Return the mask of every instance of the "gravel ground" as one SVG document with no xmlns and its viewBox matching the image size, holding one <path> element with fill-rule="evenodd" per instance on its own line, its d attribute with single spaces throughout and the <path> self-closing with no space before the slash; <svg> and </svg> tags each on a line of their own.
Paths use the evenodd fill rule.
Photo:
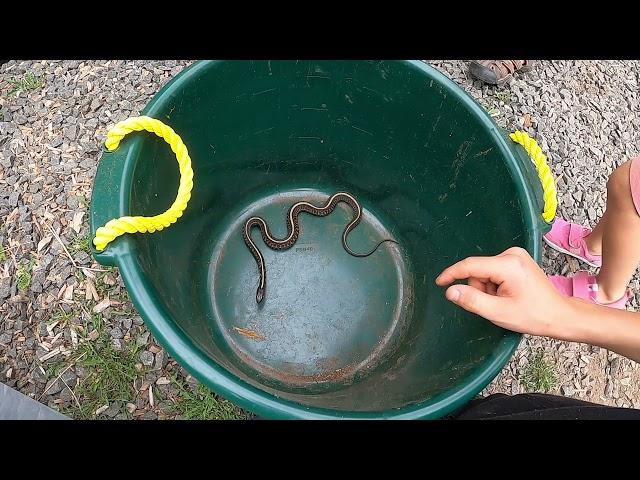
<svg viewBox="0 0 640 480">
<path fill-rule="evenodd" d="M 138 113 L 154 93 L 190 61 L 54 61 L 32 62 L 11 61 L 0 66 L 0 256 L 0 381 L 52 407 L 78 418 L 239 418 L 243 413 L 198 388 L 196 381 L 174 362 L 152 338 L 129 301 L 117 270 L 107 270 L 93 261 L 88 252 L 88 207 L 91 185 L 107 129 L 116 122 Z M 458 83 L 492 114 L 499 125 L 509 130 L 524 128 L 539 141 L 557 178 L 560 215 L 592 225 L 604 211 L 606 178 L 617 165 L 640 152 L 640 123 L 638 94 L 640 62 L 542 61 L 533 72 L 518 76 L 506 87 L 489 87 L 471 79 L 466 72 L 467 61 L 432 61 L 433 65 Z M 603 349 L 538 338 L 525 338 L 509 365 L 483 393 L 543 390 L 543 382 L 526 382 L 537 354 L 543 356 L 547 379 L 556 381 L 551 392 L 612 405 L 640 407 L 640 371 L 635 363 Z M 543 264 L 548 273 L 577 271 L 578 263 L 547 248 Z M 123 381 L 122 389 L 111 392 L 101 383 L 103 374 L 115 365 L 131 367 L 113 381 Z M 632 282 L 635 296 L 630 308 L 637 309 L 640 299 L 640 282 L 637 275 Z M 208 405 L 203 411 L 193 406 Z"/>
</svg>

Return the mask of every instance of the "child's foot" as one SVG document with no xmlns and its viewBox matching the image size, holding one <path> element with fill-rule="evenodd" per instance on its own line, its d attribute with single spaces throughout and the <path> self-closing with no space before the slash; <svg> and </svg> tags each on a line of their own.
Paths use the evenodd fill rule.
<svg viewBox="0 0 640 480">
<path fill-rule="evenodd" d="M 630 292 L 626 291 L 624 295 L 616 301 L 605 303 L 598 301 L 598 285 L 596 281 L 596 277 L 585 271 L 579 271 L 573 277 L 555 276 L 549 276 L 551 282 L 560 293 L 565 296 L 578 298 L 589 301 L 596 304 L 618 309 L 625 309 L 626 304 L 630 297 Z"/>
<path fill-rule="evenodd" d="M 590 253 L 584 239 L 591 233 L 591 229 L 577 224 L 567 222 L 558 216 L 554 221 L 552 228 L 543 238 L 550 246 L 556 250 L 574 257 L 584 262 L 593 267 L 600 267 L 602 263 L 602 256 Z"/>
<path fill-rule="evenodd" d="M 526 72 L 531 70 L 533 65 L 533 60 L 475 60 L 470 62 L 469 69 L 471 75 L 486 83 L 497 85 L 502 85 L 511 79 L 515 72 Z"/>
</svg>

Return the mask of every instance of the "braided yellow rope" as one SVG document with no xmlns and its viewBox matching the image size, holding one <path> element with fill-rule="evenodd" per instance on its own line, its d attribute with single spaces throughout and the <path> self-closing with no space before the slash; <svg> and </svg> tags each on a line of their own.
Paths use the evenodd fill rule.
<svg viewBox="0 0 640 480">
<path fill-rule="evenodd" d="M 140 131 L 144 130 L 153 133 L 162 138 L 169 144 L 177 159 L 181 176 L 176 199 L 169 209 L 163 213 L 152 217 L 133 216 L 124 216 L 117 219 L 112 219 L 103 226 L 98 228 L 93 242 L 97 251 L 102 251 L 112 240 L 125 233 L 152 233 L 163 229 L 176 222 L 186 208 L 191 195 L 191 191 L 193 187 L 193 171 L 191 167 L 191 161 L 186 147 L 181 139 L 174 130 L 160 121 L 146 116 L 133 117 L 118 123 L 108 132 L 105 144 L 106 148 L 111 151 L 115 150 L 126 135 L 134 131 Z"/>
<path fill-rule="evenodd" d="M 525 132 L 521 131 L 517 131 L 509 135 L 511 139 L 522 146 L 530 156 L 535 166 L 543 188 L 544 210 L 542 216 L 547 223 L 551 223 L 555 218 L 557 207 L 557 194 L 554 179 L 550 169 L 546 162 L 546 158 L 537 142 Z"/>
</svg>

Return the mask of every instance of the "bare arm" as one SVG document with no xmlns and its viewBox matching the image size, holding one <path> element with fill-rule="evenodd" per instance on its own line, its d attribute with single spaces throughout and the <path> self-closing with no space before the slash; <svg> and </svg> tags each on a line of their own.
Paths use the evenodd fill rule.
<svg viewBox="0 0 640 480">
<path fill-rule="evenodd" d="M 467 285 L 459 284 L 450 286 L 445 294 L 449 300 L 470 312 L 475 313 L 504 328 L 523 333 L 591 344 L 611 350 L 640 363 L 640 314 L 597 305 L 579 299 L 563 297 L 557 292 L 544 273 L 524 249 L 512 248 L 495 257 L 470 257 L 445 269 L 435 282 L 441 286 L 447 286 L 458 280 L 467 280 Z"/>
<path fill-rule="evenodd" d="M 565 319 L 557 322 L 557 326 L 551 329 L 547 336 L 558 339 L 585 343 L 605 348 L 638 362 L 640 362 L 640 313 L 614 309 L 594 304 L 577 299 L 570 298 L 566 300 L 569 310 Z"/>
</svg>

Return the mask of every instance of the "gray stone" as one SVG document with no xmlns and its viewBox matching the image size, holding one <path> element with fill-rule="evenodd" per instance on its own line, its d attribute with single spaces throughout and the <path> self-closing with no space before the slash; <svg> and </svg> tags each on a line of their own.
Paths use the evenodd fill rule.
<svg viewBox="0 0 640 480">
<path fill-rule="evenodd" d="M 156 413 L 152 411 L 145 412 L 141 417 L 142 420 L 156 420 L 158 417 Z"/>
<path fill-rule="evenodd" d="M 77 126 L 75 125 L 70 125 L 72 126 L 65 127 L 64 130 L 64 136 L 71 141 L 75 141 L 77 134 Z"/>
<path fill-rule="evenodd" d="M 11 207 L 16 207 L 18 204 L 19 195 L 18 192 L 13 192 L 9 197 L 8 202 L 8 206 Z"/>
<path fill-rule="evenodd" d="M 154 356 L 151 352 L 144 350 L 146 351 L 141 352 L 139 357 L 142 364 L 148 367 L 153 365 L 154 361 Z"/>
<path fill-rule="evenodd" d="M 138 346 L 142 346 L 147 345 L 150 334 L 149 332 L 145 332 L 137 337 L 136 339 L 136 343 Z"/>
<path fill-rule="evenodd" d="M 79 205 L 79 200 L 77 196 L 76 195 L 72 195 L 68 197 L 66 202 L 68 207 L 72 209 L 77 209 Z"/>
<path fill-rule="evenodd" d="M 67 403 L 72 403 L 70 402 L 74 401 L 73 395 L 70 389 L 66 387 L 65 387 L 59 392 L 58 396 L 59 398 Z"/>
<path fill-rule="evenodd" d="M 121 413 L 122 407 L 122 402 L 118 401 L 116 401 L 109 405 L 109 407 L 101 414 L 103 415 L 112 418 L 116 416 L 117 414 Z"/>
<path fill-rule="evenodd" d="M 159 352 L 155 354 L 154 369 L 159 370 L 163 369 L 166 365 L 168 361 L 168 360 L 167 356 L 164 350 L 160 350 Z"/>
<path fill-rule="evenodd" d="M 112 329 L 111 328 L 110 334 L 112 338 L 117 339 L 121 339 L 125 336 L 124 335 L 120 328 L 116 327 Z"/>
<path fill-rule="evenodd" d="M 83 160 L 80 162 L 80 166 L 86 169 L 88 169 L 95 168 L 96 164 L 95 165 L 95 160 L 91 158 L 86 158 L 88 159 Z"/>
<path fill-rule="evenodd" d="M 76 383 L 77 377 L 76 373 L 71 369 L 69 369 L 62 373 L 61 378 L 69 387 L 74 388 Z"/>
<path fill-rule="evenodd" d="M 63 382 L 62 382 L 58 379 L 55 378 L 46 383 L 45 391 L 46 389 L 48 395 L 55 395 L 61 391 L 65 386 Z"/>
<path fill-rule="evenodd" d="M 96 98 L 94 98 L 91 102 L 90 107 L 91 111 L 94 111 L 98 109 L 103 103 L 100 99 Z M 95 128 L 95 123 L 94 126 Z"/>
<path fill-rule="evenodd" d="M 3 277 L 5 278 L 0 278 L 0 300 L 3 300 L 7 298 L 11 295 L 11 278 L 7 277 Z"/>
<path fill-rule="evenodd" d="M 31 286 L 30 290 L 36 293 L 41 293 L 44 282 L 46 276 L 44 270 L 39 270 L 34 272 L 33 271 L 32 280 Z"/>
<path fill-rule="evenodd" d="M 86 263 L 91 259 L 87 253 L 81 251 L 81 252 L 76 253 L 75 257 L 74 257 L 77 263 L 82 264 Z"/>
</svg>

